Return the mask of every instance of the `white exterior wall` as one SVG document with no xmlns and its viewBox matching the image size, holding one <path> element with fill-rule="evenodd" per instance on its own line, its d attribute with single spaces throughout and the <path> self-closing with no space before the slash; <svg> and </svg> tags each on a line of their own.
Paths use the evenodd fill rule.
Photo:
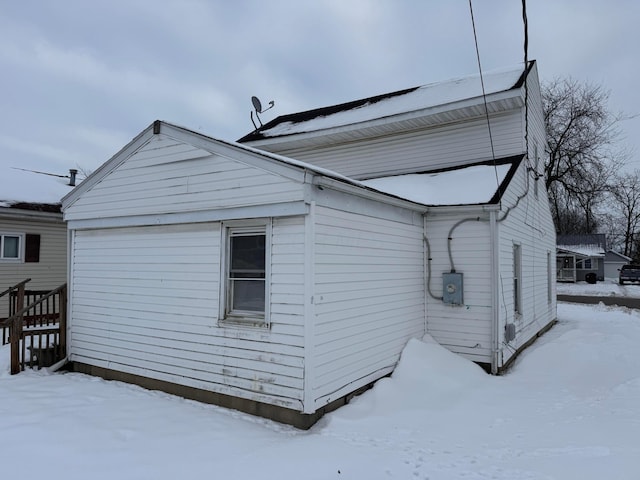
<svg viewBox="0 0 640 480">
<path fill-rule="evenodd" d="M 303 265 L 299 260 L 303 247 L 304 217 L 276 218 L 272 224 L 270 329 L 226 326 L 218 324 L 220 282 L 221 226 L 219 222 L 155 227 L 139 227 L 75 231 L 73 243 L 70 338 L 70 360 L 256 401 L 302 410 L 303 386 L 303 322 L 304 318 Z"/>
<path fill-rule="evenodd" d="M 66 226 L 61 218 L 56 221 L 29 219 L 10 219 L 4 216 L 0 221 L 0 233 L 27 234 L 40 234 L 40 257 L 39 262 L 26 262 L 0 261 L 0 292 L 28 278 L 33 279 L 25 287 L 31 290 L 43 290 L 54 289 L 66 282 L 67 250 L 67 233 Z M 7 295 L 0 299 L 0 318 L 8 316 Z M 22 246 L 24 249 L 24 237 Z"/>
<path fill-rule="evenodd" d="M 271 168 L 283 175 L 252 165 L 260 162 L 248 153 L 237 151 L 238 159 L 215 154 L 157 133 L 64 209 L 72 234 L 70 271 L 71 283 L 69 355 L 73 361 L 303 411 L 304 370 L 304 268 L 305 216 L 285 214 L 279 206 L 291 201 L 301 206 L 306 192 L 302 172 L 276 165 Z M 226 218 L 271 218 L 271 232 L 269 284 L 268 327 L 234 326 L 219 322 L 223 225 Z M 222 144 L 220 150 L 234 155 L 233 149 Z"/>
<path fill-rule="evenodd" d="M 530 176 L 528 191 L 526 184 L 526 164 L 524 160 L 502 200 L 503 212 L 509 207 L 515 205 L 518 197 L 527 191 L 526 196 L 521 199 L 517 207 L 511 210 L 506 220 L 498 223 L 500 288 L 499 297 L 499 350 L 498 367 L 502 366 L 513 354 L 520 347 L 556 318 L 556 299 L 555 286 L 556 278 L 555 255 L 555 231 L 548 206 L 548 200 L 542 177 L 540 181 L 538 199 L 534 192 L 534 179 Z M 514 266 L 513 249 L 514 244 L 520 245 L 522 273 L 522 315 L 515 314 L 513 279 Z M 516 339 L 507 344 L 504 337 L 504 328 L 506 323 L 516 323 Z M 550 254 L 550 269 L 547 254 Z"/>
<path fill-rule="evenodd" d="M 492 159 L 492 154 L 486 118 L 480 117 L 475 119 L 395 135 L 357 141 L 325 147 L 306 148 L 301 150 L 274 150 L 274 146 L 266 144 L 259 147 L 261 148 L 317 165 L 356 179 L 362 179 L 401 173 L 418 172 Z M 511 111 L 491 116 L 491 129 L 496 157 L 504 157 L 522 153 L 522 118 L 518 110 Z"/>
<path fill-rule="evenodd" d="M 502 216 L 508 207 L 515 206 L 518 198 L 526 192 L 517 207 L 511 210 L 506 220 L 498 223 L 500 288 L 499 297 L 500 301 L 498 337 L 499 345 L 498 368 L 505 364 L 516 350 L 528 342 L 541 330 L 556 318 L 556 263 L 555 259 L 556 249 L 555 227 L 551 215 L 543 174 L 546 139 L 537 69 L 533 69 L 528 76 L 527 113 L 523 108 L 521 113 L 524 123 L 525 113 L 528 114 L 528 139 L 522 137 L 522 151 L 529 151 L 502 200 Z M 521 246 L 522 270 L 522 315 L 517 315 L 514 311 L 513 278 L 513 246 L 516 242 Z M 516 339 L 507 344 L 504 337 L 505 323 L 516 323 Z M 536 196 L 535 167 L 539 176 Z M 528 173 L 529 177 L 527 182 L 527 168 L 531 169 Z"/>
<path fill-rule="evenodd" d="M 604 275 L 606 279 L 612 279 L 618 282 L 620 270 L 622 266 L 628 264 L 629 262 L 622 259 L 618 261 L 612 261 L 614 260 L 605 261 L 604 266 Z"/>
<path fill-rule="evenodd" d="M 463 274 L 463 305 L 448 305 L 427 295 L 427 331 L 436 341 L 450 350 L 476 362 L 491 363 L 492 292 L 494 287 L 491 272 L 491 259 L 490 226 L 488 214 L 479 214 L 482 219 L 462 223 L 452 233 L 451 251 L 456 272 Z M 478 218 L 478 214 L 468 213 L 453 214 L 437 213 L 437 209 L 426 216 L 426 230 L 431 250 L 431 291 L 435 297 L 441 297 L 443 292 L 443 283 L 442 274 L 451 271 L 447 242 L 450 230 L 458 221 L 468 218 Z"/>
<path fill-rule="evenodd" d="M 409 338 L 423 336 L 425 329 L 422 223 L 419 215 L 410 223 L 377 217 L 373 214 L 364 215 L 319 205 L 315 212 L 314 259 L 314 284 L 313 397 L 317 408 L 391 372 L 398 360 L 402 349 Z"/>
</svg>

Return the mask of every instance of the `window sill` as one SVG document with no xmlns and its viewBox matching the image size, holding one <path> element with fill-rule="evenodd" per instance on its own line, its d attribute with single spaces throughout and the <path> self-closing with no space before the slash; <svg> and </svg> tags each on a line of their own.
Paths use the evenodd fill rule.
<svg viewBox="0 0 640 480">
<path fill-rule="evenodd" d="M 232 327 L 245 328 L 266 330 L 270 330 L 270 325 L 263 317 L 259 317 L 237 316 L 228 315 L 227 317 L 223 318 L 218 321 L 218 325 L 222 327 Z"/>
</svg>

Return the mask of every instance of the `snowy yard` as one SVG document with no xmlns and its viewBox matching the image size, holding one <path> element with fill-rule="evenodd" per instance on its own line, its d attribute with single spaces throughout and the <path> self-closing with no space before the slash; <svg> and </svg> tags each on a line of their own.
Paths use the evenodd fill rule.
<svg viewBox="0 0 640 480">
<path fill-rule="evenodd" d="M 593 284 L 589 284 L 585 282 L 567 283 L 557 283 L 557 294 L 596 296 L 623 296 L 627 297 L 640 298 L 640 285 L 632 284 L 619 285 L 617 280 L 608 278 L 604 281 Z"/>
<path fill-rule="evenodd" d="M 345 407 L 325 417 L 308 433 L 244 414 L 122 384 L 78 374 L 49 374 L 37 371 L 8 376 L 8 348 L 0 347 L 0 417 L 2 478 L 97 479 L 169 479 L 212 478 L 245 479 L 460 479 L 640 479 L 640 312 L 597 306 L 558 304 L 559 323 L 526 351 L 505 377 L 490 377 L 475 366 L 426 339 L 409 343 L 393 376 L 379 381 L 375 387 Z"/>
</svg>

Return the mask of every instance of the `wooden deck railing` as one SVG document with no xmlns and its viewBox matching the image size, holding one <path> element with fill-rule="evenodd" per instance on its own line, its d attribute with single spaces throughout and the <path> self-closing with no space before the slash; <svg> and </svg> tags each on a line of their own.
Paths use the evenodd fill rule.
<svg viewBox="0 0 640 480">
<path fill-rule="evenodd" d="M 18 299 L 24 300 L 25 284 L 32 280 L 28 278 L 13 286 L 11 286 L 2 292 L 0 292 L 0 298 L 6 295 L 7 297 L 8 311 L 8 315 L 3 318 L 0 315 L 0 325 L 17 311 L 16 310 Z M 9 328 L 7 326 L 1 328 L 1 344 L 6 345 L 9 341 Z M 21 308 L 25 305 L 23 304 L 20 308 Z"/>
<path fill-rule="evenodd" d="M 66 351 L 66 308 L 67 288 L 65 284 L 45 294 L 37 293 L 38 299 L 25 306 L 25 298 L 35 298 L 36 294 L 32 296 L 27 296 L 24 284 L 19 285 L 16 295 L 15 310 L 7 319 L 0 321 L 0 328 L 8 328 L 11 347 L 11 374 L 16 374 L 28 367 L 32 368 L 36 366 L 40 368 L 51 365 L 64 358 Z"/>
</svg>

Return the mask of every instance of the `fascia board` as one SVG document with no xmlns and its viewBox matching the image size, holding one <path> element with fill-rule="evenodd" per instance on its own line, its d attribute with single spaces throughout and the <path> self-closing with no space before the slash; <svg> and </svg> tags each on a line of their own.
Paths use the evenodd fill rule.
<svg viewBox="0 0 640 480">
<path fill-rule="evenodd" d="M 44 221 L 63 223 L 63 217 L 62 213 L 46 212 L 41 212 L 29 210 L 4 208 L 0 208 L 0 218 L 8 218 L 14 220 L 26 219 Z"/>
</svg>

